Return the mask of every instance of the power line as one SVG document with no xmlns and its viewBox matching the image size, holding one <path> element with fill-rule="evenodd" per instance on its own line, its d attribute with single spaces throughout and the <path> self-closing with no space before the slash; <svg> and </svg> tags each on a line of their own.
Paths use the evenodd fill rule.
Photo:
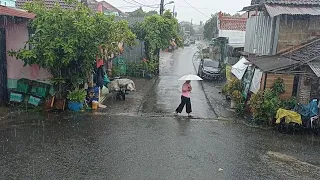
<svg viewBox="0 0 320 180">
<path fill-rule="evenodd" d="M 191 7 L 203 15 L 209 18 L 212 18 L 208 16 L 203 13 L 189 3 L 185 0 L 184 0 L 185 2 L 186 3 Z"/>
<path fill-rule="evenodd" d="M 135 0 L 130 0 L 133 2 L 138 4 L 142 6 L 154 8 L 155 7 L 150 6 L 152 5 L 147 5 L 142 3 Z"/>
</svg>

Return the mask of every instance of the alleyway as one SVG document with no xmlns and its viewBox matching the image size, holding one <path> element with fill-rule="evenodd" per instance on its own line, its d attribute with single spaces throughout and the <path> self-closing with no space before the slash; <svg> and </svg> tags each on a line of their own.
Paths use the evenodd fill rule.
<svg viewBox="0 0 320 180">
<path fill-rule="evenodd" d="M 208 82 L 193 82 L 192 102 L 195 117 L 191 119 L 185 118 L 185 114 L 176 118 L 172 114 L 180 99 L 180 90 L 181 82 L 177 80 L 182 75 L 195 72 L 191 56 L 196 50 L 196 46 L 191 46 L 172 53 L 163 53 L 161 75 L 154 85 L 149 81 L 150 90 L 139 90 L 135 93 L 130 93 L 126 102 L 116 102 L 111 99 L 106 101 L 108 109 L 97 112 L 54 114 L 25 113 L 15 114 L 1 119 L 0 130 L 0 179 L 100 179 L 131 180 L 154 179 L 177 180 L 193 179 L 202 180 L 215 179 L 219 180 L 230 179 L 320 179 L 320 161 L 319 157 L 320 137 L 309 135 L 282 135 L 273 130 L 264 130 L 248 127 L 238 122 L 236 118 L 232 118 L 225 101 L 219 93 L 219 84 Z M 146 93 L 145 98 L 141 95 Z"/>
</svg>

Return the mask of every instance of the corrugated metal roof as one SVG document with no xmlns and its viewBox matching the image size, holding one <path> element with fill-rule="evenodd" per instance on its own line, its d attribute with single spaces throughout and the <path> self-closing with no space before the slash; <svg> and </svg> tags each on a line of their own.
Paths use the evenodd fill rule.
<svg viewBox="0 0 320 180">
<path fill-rule="evenodd" d="M 316 59 L 319 57 L 320 57 L 320 38 L 317 38 L 303 45 L 296 46 L 293 50 L 289 50 L 288 52 L 282 53 L 281 52 L 281 56 L 283 56 L 287 58 L 306 63 Z"/>
<path fill-rule="evenodd" d="M 273 17 L 283 14 L 296 15 L 320 15 L 320 7 L 297 7 L 289 6 L 273 5 L 269 5 L 265 4 L 266 9 L 270 16 Z"/>
<path fill-rule="evenodd" d="M 309 65 L 309 66 L 316 75 L 318 77 L 320 77 L 320 61 L 314 61 L 307 64 Z"/>
<path fill-rule="evenodd" d="M 11 16 L 21 17 L 31 19 L 33 19 L 36 15 L 32 13 L 29 13 L 23 10 L 15 8 L 8 7 L 4 6 L 0 6 L 0 15 L 4 15 Z"/>
<path fill-rule="evenodd" d="M 297 5 L 320 5 L 320 0 L 252 0 L 251 3 L 251 5 L 258 4 L 270 3 L 275 4 L 280 4 Z"/>
<path fill-rule="evenodd" d="M 266 72 L 275 70 L 288 67 L 288 68 L 300 62 L 296 61 L 284 57 L 278 56 L 261 56 L 263 57 L 248 58 L 250 62 L 251 62 L 261 69 L 262 71 Z"/>
</svg>

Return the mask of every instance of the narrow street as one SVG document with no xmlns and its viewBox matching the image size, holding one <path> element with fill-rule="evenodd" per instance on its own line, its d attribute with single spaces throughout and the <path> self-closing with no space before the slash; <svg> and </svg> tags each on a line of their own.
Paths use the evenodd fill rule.
<svg viewBox="0 0 320 180">
<path fill-rule="evenodd" d="M 192 100 L 194 118 L 188 119 L 185 113 L 177 117 L 172 114 L 180 100 L 180 91 L 182 82 L 178 81 L 179 77 L 185 74 L 196 72 L 191 57 L 196 50 L 196 46 L 192 46 L 177 50 L 173 53 L 163 53 L 161 60 L 161 73 L 154 85 L 148 84 L 150 90 L 139 90 L 129 95 L 127 101 L 117 103 L 112 100 L 106 100 L 108 110 L 102 110 L 95 112 L 53 114 L 25 113 L 17 113 L 1 120 L 0 143 L 0 166 L 1 170 L 0 179 L 100 179 L 131 180 L 154 179 L 177 180 L 193 179 L 202 180 L 215 179 L 219 180 L 240 179 L 246 180 L 251 179 L 320 179 L 320 161 L 319 156 L 320 142 L 319 137 L 311 135 L 283 135 L 271 129 L 265 130 L 245 126 L 230 114 L 227 103 L 219 93 L 219 85 L 209 81 L 199 82 L 192 82 L 193 89 Z M 142 97 L 142 93 L 147 95 Z"/>
</svg>

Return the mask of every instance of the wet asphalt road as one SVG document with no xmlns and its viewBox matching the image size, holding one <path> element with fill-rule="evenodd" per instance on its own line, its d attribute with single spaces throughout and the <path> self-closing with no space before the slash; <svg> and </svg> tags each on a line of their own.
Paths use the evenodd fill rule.
<svg viewBox="0 0 320 180">
<path fill-rule="evenodd" d="M 217 85 L 213 82 L 203 82 L 204 91 L 199 82 L 193 83 L 192 101 L 195 118 L 189 119 L 184 115 L 177 117 L 172 116 L 172 109 L 179 104 L 180 85 L 176 78 L 186 73 L 194 73 L 191 57 L 194 47 L 190 47 L 171 53 L 162 53 L 162 71 L 159 79 L 146 97 L 139 114 L 129 111 L 136 108 L 127 108 L 126 112 L 120 113 L 116 111 L 109 110 L 76 114 L 72 113 L 56 114 L 46 114 L 28 113 L 14 114 L 10 117 L 1 119 L 0 144 L 0 179 L 86 179 L 147 180 L 154 179 L 175 180 L 194 179 L 199 180 L 215 179 L 219 180 L 230 179 L 320 179 L 320 160 L 319 156 L 320 146 L 319 137 L 310 135 L 282 135 L 273 130 L 264 130 L 257 128 L 247 127 L 234 118 L 216 119 L 221 116 L 227 116 L 225 105 L 219 95 Z M 211 112 L 211 106 L 218 109 L 217 113 Z M 129 99 L 128 103 L 132 102 L 134 106 L 139 106 Z"/>
<path fill-rule="evenodd" d="M 162 52 L 160 62 L 160 75 L 156 85 L 154 89 L 150 93 L 147 101 L 143 105 L 143 113 L 151 113 L 172 114 L 180 103 L 181 93 L 181 87 L 184 82 L 177 80 L 184 75 L 191 74 L 197 74 L 192 60 L 193 55 L 197 50 L 196 46 L 192 45 L 183 49 L 179 49 L 172 53 L 168 53 Z M 206 97 L 201 85 L 201 81 L 192 81 L 191 84 L 193 89 L 191 93 L 192 115 L 198 118 L 217 118 L 217 115 L 211 107 Z M 182 115 L 186 116 L 185 108 Z"/>
</svg>

